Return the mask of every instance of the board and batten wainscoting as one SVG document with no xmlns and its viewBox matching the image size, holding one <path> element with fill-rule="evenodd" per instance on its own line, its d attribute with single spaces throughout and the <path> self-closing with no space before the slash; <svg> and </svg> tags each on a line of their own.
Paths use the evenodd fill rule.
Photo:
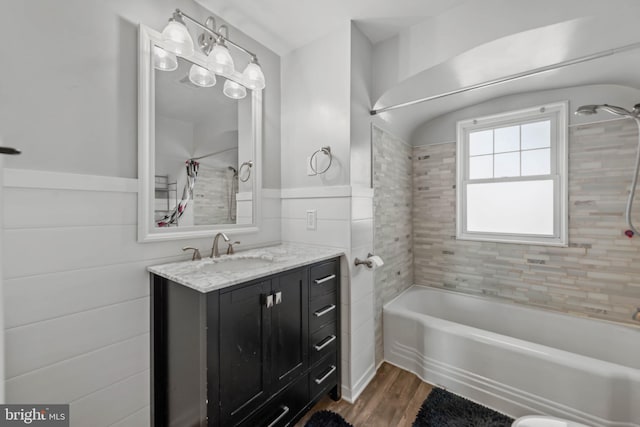
<svg viewBox="0 0 640 427">
<path fill-rule="evenodd" d="M 11 403 L 39 402 L 48 403 L 71 403 L 72 426 L 132 426 L 149 425 L 150 373 L 149 277 L 146 266 L 187 259 L 180 249 L 187 242 L 182 240 L 141 244 L 137 242 L 137 179 L 16 169 L 4 169 L 4 219 L 3 230 L 6 358 L 6 402 Z M 280 209 L 279 190 L 264 190 L 262 230 L 258 235 L 237 236 L 247 245 L 267 244 L 280 241 Z M 194 239 L 188 243 L 205 248 L 211 245 L 210 239 Z"/>
</svg>

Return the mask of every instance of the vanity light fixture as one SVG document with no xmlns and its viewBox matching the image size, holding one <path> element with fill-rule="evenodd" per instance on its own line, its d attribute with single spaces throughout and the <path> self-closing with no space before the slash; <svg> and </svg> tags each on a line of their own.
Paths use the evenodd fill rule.
<svg viewBox="0 0 640 427">
<path fill-rule="evenodd" d="M 194 84 L 201 87 L 213 87 L 216 83 L 216 78 L 213 72 L 195 64 L 190 67 L 189 76 L 189 80 Z"/>
<path fill-rule="evenodd" d="M 231 80 L 226 80 L 224 85 L 223 92 L 227 97 L 234 99 L 241 99 L 245 97 L 247 93 L 245 87 Z"/>
<path fill-rule="evenodd" d="M 217 38 L 208 57 L 208 64 L 210 69 L 214 72 L 221 75 L 228 74 L 228 75 L 232 74 L 235 69 L 235 65 L 232 57 L 225 43 L 223 36 Z M 227 31 L 227 27 L 223 25 L 219 28 L 222 30 Z"/>
<path fill-rule="evenodd" d="M 153 52 L 154 68 L 164 71 L 173 71 L 177 69 L 178 65 L 177 58 L 175 54 L 168 52 L 168 51 L 157 46 L 153 46 Z"/>
<path fill-rule="evenodd" d="M 243 73 L 246 80 L 249 88 L 253 90 L 260 90 L 264 89 L 265 85 L 265 78 L 256 56 L 252 56 L 250 63 L 248 64 Z"/>
<path fill-rule="evenodd" d="M 162 38 L 168 51 L 178 55 L 185 56 L 193 55 L 194 51 L 194 44 L 185 23 L 179 10 L 175 11 L 162 32 Z"/>
<path fill-rule="evenodd" d="M 176 9 L 162 33 L 162 38 L 168 54 L 163 56 L 160 48 L 154 48 L 154 64 L 157 69 L 170 71 L 176 69 L 164 63 L 171 60 L 171 54 L 187 57 L 194 54 L 194 43 L 185 24 L 185 19 L 205 31 L 198 36 L 198 46 L 204 54 L 208 55 L 207 62 L 207 70 L 197 65 L 192 66 L 189 73 L 189 77 L 192 83 L 206 88 L 215 85 L 215 74 L 223 76 L 227 79 L 224 86 L 224 94 L 235 99 L 240 99 L 246 97 L 246 87 L 232 80 L 240 80 L 235 70 L 235 64 L 227 46 L 230 45 L 248 55 L 250 59 L 249 63 L 242 73 L 242 82 L 251 90 L 262 90 L 265 86 L 265 77 L 255 54 L 230 40 L 228 36 L 228 29 L 224 24 L 217 28 L 213 17 L 208 17 L 204 25 L 180 10 Z M 170 57 L 162 62 L 160 58 Z M 177 68 L 177 60 L 174 55 L 175 63 Z"/>
</svg>

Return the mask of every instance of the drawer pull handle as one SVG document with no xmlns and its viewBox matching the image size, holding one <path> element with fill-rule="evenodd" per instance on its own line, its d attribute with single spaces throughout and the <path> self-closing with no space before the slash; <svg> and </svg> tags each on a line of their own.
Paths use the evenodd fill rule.
<svg viewBox="0 0 640 427">
<path fill-rule="evenodd" d="M 320 317 L 334 310 L 337 307 L 333 304 L 330 305 L 318 311 L 315 311 L 313 316 Z"/>
<path fill-rule="evenodd" d="M 330 335 L 318 344 L 314 345 L 314 347 L 316 351 L 320 351 L 336 340 L 336 336 L 334 335 Z"/>
<path fill-rule="evenodd" d="M 314 280 L 315 284 L 320 284 L 324 283 L 333 279 L 335 279 L 336 275 L 334 274 L 330 275 L 321 279 L 316 279 Z"/>
<path fill-rule="evenodd" d="M 317 378 L 314 380 L 318 385 L 325 381 L 328 377 L 336 371 L 336 366 L 332 364 L 329 370 L 329 371 L 320 378 Z"/>
<path fill-rule="evenodd" d="M 287 415 L 287 414 L 290 410 L 288 406 L 283 406 L 282 409 L 282 413 L 273 421 L 269 424 L 268 423 L 268 427 L 272 427 L 276 425 L 283 417 Z"/>
</svg>

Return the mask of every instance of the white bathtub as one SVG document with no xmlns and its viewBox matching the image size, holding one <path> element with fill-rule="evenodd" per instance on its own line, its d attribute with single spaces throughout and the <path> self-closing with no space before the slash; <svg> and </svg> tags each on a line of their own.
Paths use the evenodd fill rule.
<svg viewBox="0 0 640 427">
<path fill-rule="evenodd" d="M 544 414 L 566 418 L 594 426 L 640 426 L 640 329 L 607 322 L 577 317 L 421 286 L 414 286 L 384 306 L 384 357 L 388 362 L 415 373 L 425 381 L 437 385 L 514 417 L 530 414 Z"/>
</svg>

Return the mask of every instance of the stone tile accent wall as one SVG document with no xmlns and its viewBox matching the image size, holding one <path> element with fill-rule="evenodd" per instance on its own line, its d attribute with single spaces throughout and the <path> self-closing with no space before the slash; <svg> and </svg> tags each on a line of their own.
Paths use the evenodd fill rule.
<svg viewBox="0 0 640 427">
<path fill-rule="evenodd" d="M 373 206 L 374 212 L 374 252 L 384 260 L 385 265 L 374 271 L 375 330 L 376 348 L 376 367 L 383 359 L 382 310 L 383 305 L 413 284 L 413 235 L 411 215 L 412 209 L 412 147 L 384 131 L 373 127 L 373 146 L 374 172 L 373 176 L 374 194 Z"/>
<path fill-rule="evenodd" d="M 640 237 L 629 239 L 623 235 L 625 228 L 624 211 L 632 177 L 639 132 L 631 120 L 616 120 L 602 123 L 578 126 L 570 129 L 569 154 L 569 247 L 565 248 L 485 242 L 459 241 L 455 240 L 455 143 L 415 147 L 413 151 L 413 212 L 415 275 L 416 283 L 513 301 L 560 311 L 630 323 L 632 313 L 640 304 Z M 633 218 L 640 224 L 640 193 Z"/>
<path fill-rule="evenodd" d="M 233 173 L 226 166 L 214 167 L 201 165 L 198 174 L 194 190 L 194 225 L 225 224 L 232 224 L 236 222 L 236 200 L 237 184 L 233 183 Z M 234 192 L 232 194 L 232 183 Z"/>
</svg>

